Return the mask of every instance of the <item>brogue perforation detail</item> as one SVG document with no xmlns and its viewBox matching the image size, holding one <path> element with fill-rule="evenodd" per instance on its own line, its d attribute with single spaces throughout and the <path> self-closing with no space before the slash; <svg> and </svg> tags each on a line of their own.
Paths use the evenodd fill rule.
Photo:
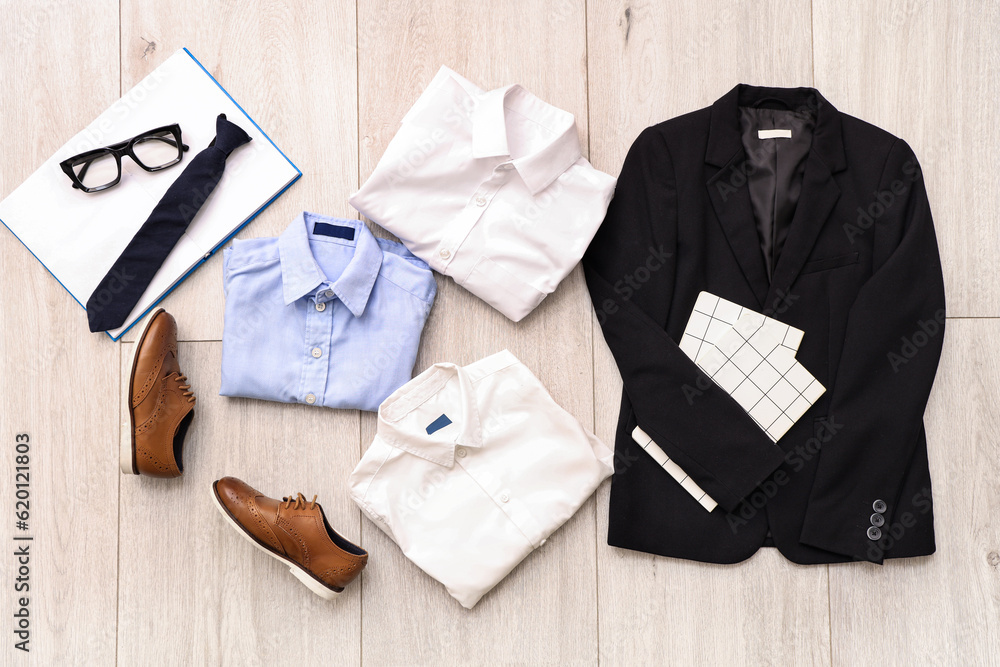
<svg viewBox="0 0 1000 667">
<path fill-rule="evenodd" d="M 337 567 L 335 568 L 329 568 L 319 575 L 321 579 L 327 580 L 331 575 L 336 574 L 348 574 L 352 573 L 356 569 L 353 567 Z"/>
<path fill-rule="evenodd" d="M 167 354 L 173 353 L 176 357 L 177 349 L 177 345 L 175 341 L 163 344 L 164 339 L 168 338 L 168 334 L 172 334 L 171 329 L 166 331 L 161 330 L 154 339 L 141 342 L 144 347 L 148 346 L 161 345 L 163 348 L 156 361 L 152 370 L 147 373 L 144 382 L 138 391 L 132 398 L 132 403 L 133 407 L 137 406 L 145 397 L 148 392 L 154 384 L 156 378 L 159 374 Z M 139 345 L 138 341 L 134 344 Z"/>
<path fill-rule="evenodd" d="M 138 406 L 145 398 L 149 391 L 153 386 L 163 364 L 166 354 L 164 353 L 159 356 L 153 368 L 147 373 L 146 378 L 142 385 L 132 398 L 132 403 L 133 407 Z M 175 346 L 168 346 L 167 351 L 175 351 Z M 162 338 L 161 334 L 158 338 Z"/>
<path fill-rule="evenodd" d="M 279 551 L 284 551 L 276 537 L 275 537 L 268 524 L 262 517 L 254 499 L 252 497 L 247 500 L 246 506 L 251 517 L 257 525 L 261 533 L 265 538 L 269 545 Z"/>
<path fill-rule="evenodd" d="M 165 463 L 145 448 L 140 447 L 137 451 L 137 455 L 142 458 L 153 468 L 162 472 L 172 472 L 174 469 L 172 465 Z"/>
<path fill-rule="evenodd" d="M 138 435 L 144 433 L 153 427 L 158 422 L 165 412 L 167 391 L 162 388 L 157 399 L 156 407 L 151 415 L 140 425 L 135 430 L 135 434 Z M 166 378 L 164 378 L 161 384 L 166 384 Z"/>
<path fill-rule="evenodd" d="M 303 562 L 302 565 L 308 569 L 310 558 L 310 552 L 306 543 L 300 534 L 288 520 L 282 517 L 278 517 L 276 524 L 291 537 L 297 541 L 301 549 Z"/>
</svg>

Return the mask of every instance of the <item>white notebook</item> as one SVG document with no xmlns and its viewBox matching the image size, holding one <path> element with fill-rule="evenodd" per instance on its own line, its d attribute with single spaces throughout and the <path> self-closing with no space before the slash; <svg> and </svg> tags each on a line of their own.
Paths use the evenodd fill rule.
<svg viewBox="0 0 1000 667">
<path fill-rule="evenodd" d="M 62 147 L 0 204 L 0 220 L 67 290 L 82 307 L 166 191 L 198 152 L 207 147 L 215 135 L 216 116 L 221 113 L 248 133 L 253 141 L 231 153 L 222 179 L 155 276 L 123 327 L 107 332 L 115 341 L 183 279 L 302 175 L 298 168 L 288 159 L 187 49 L 179 50 Z M 160 172 L 148 173 L 126 158 L 122 159 L 122 182 L 106 191 L 88 194 L 74 188 L 58 165 L 62 160 L 85 151 L 126 140 L 148 130 L 176 123 L 181 126 L 183 140 L 190 148 L 181 163 Z M 88 323 L 85 311 L 80 311 L 80 327 L 87 331 Z"/>
</svg>

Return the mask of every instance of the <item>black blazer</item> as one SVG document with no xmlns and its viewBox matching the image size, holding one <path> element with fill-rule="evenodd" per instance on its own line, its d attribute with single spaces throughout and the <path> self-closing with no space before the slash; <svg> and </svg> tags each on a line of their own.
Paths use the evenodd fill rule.
<svg viewBox="0 0 1000 667">
<path fill-rule="evenodd" d="M 745 560 L 763 545 L 773 545 L 795 563 L 824 563 L 926 555 L 935 551 L 930 477 L 922 418 L 942 348 L 945 298 L 938 250 L 920 166 L 908 145 L 887 132 L 838 111 L 813 88 L 777 89 L 739 85 L 711 106 L 643 130 L 628 153 L 607 216 L 584 258 L 586 279 L 603 332 L 624 381 L 609 512 L 609 545 L 670 556 L 723 563 Z M 676 345 L 702 289 L 805 330 L 796 357 L 828 390 L 775 445 L 726 392 L 708 379 Z M 708 513 L 630 438 L 636 423 L 720 505 Z M 758 138 L 758 129 L 791 129 L 792 138 Z"/>
</svg>

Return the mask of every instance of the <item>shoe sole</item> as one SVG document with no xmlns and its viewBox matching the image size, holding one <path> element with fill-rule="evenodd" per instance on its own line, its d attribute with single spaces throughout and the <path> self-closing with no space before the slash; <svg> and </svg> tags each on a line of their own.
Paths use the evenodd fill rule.
<svg viewBox="0 0 1000 667">
<path fill-rule="evenodd" d="M 120 440 L 120 469 L 123 474 L 138 475 L 135 448 L 135 421 L 132 402 L 135 368 L 138 353 L 144 341 L 149 328 L 152 322 L 159 313 L 165 310 L 161 307 L 157 307 L 147 318 L 143 324 L 132 350 L 129 367 L 129 390 L 127 396 L 130 427 L 130 438 Z"/>
<path fill-rule="evenodd" d="M 229 524 L 242 536 L 257 548 L 268 555 L 289 567 L 289 572 L 314 593 L 324 599 L 329 600 L 334 599 L 341 593 L 330 588 L 318 580 L 300 565 L 276 553 L 269 547 L 263 544 L 236 521 L 219 497 L 215 481 L 212 485 L 212 498 L 216 507 Z"/>
</svg>

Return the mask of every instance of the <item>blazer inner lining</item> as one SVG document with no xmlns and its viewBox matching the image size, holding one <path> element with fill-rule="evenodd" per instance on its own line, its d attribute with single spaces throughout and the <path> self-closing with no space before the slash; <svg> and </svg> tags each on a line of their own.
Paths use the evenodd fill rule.
<svg viewBox="0 0 1000 667">
<path fill-rule="evenodd" d="M 815 118 L 809 111 L 741 106 L 739 110 L 742 143 L 747 156 L 747 182 L 760 244 L 769 281 L 773 276 L 773 272 L 787 237 L 801 192 L 807 157 L 811 148 Z M 791 138 L 759 138 L 758 130 L 791 130 Z"/>
</svg>

